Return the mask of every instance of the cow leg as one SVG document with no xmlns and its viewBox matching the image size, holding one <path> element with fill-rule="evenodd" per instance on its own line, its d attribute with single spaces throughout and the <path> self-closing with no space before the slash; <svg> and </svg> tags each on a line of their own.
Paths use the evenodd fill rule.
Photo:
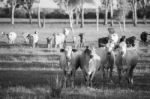
<svg viewBox="0 0 150 99">
<path fill-rule="evenodd" d="M 84 78 L 86 84 L 87 86 L 88 78 L 87 76 L 88 76 L 86 72 L 84 72 L 86 71 L 82 69 L 82 71 Z"/>
<path fill-rule="evenodd" d="M 121 77 L 121 69 L 117 68 L 118 76 L 119 83 L 120 85 Z"/>
<path fill-rule="evenodd" d="M 111 82 L 113 82 L 112 78 L 113 66 L 111 66 L 110 69 L 109 74 L 109 78 Z"/>
<path fill-rule="evenodd" d="M 93 87 L 93 82 L 92 82 L 94 78 L 95 72 L 93 73 L 92 74 L 90 78 L 90 81 L 91 85 L 89 86 Z"/>
<path fill-rule="evenodd" d="M 65 89 L 67 86 L 67 79 L 68 78 L 64 77 L 64 85 L 63 85 Z"/>
<path fill-rule="evenodd" d="M 74 81 L 75 83 L 75 73 L 76 72 L 72 73 L 71 84 L 72 88 L 76 87 L 75 86 Z"/>
<path fill-rule="evenodd" d="M 102 76 L 103 81 L 105 76 L 104 66 L 102 66 L 101 70 Z"/>
<path fill-rule="evenodd" d="M 133 72 L 134 66 L 132 67 L 131 65 L 131 68 L 127 71 L 127 75 L 128 83 L 132 84 L 133 86 Z"/>
</svg>

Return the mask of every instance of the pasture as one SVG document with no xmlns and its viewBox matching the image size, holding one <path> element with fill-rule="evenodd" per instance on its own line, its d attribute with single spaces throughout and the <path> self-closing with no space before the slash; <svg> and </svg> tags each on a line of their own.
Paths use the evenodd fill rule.
<svg viewBox="0 0 150 99">
<path fill-rule="evenodd" d="M 63 87 L 60 97 L 55 98 L 50 95 L 52 91 L 50 87 L 55 86 L 55 80 L 57 76 L 60 80 L 63 78 L 63 74 L 59 67 L 59 56 L 60 54 L 59 49 L 53 49 L 55 48 L 50 49 L 46 48 L 46 38 L 56 32 L 62 32 L 62 29 L 69 26 L 68 22 L 64 21 L 56 20 L 47 20 L 47 24 L 46 24 L 45 28 L 38 28 L 37 24 L 33 24 L 31 25 L 26 23 L 26 21 L 18 22 L 14 25 L 10 25 L 6 19 L 4 23 L 0 18 L 0 32 L 4 31 L 7 32 L 13 31 L 17 33 L 18 37 L 15 45 L 11 45 L 7 44 L 7 38 L 0 35 L 0 98 L 3 99 L 58 99 L 101 99 L 99 98 L 106 99 L 149 99 L 150 97 L 150 46 L 140 46 L 140 52 L 141 56 L 139 59 L 138 65 L 134 71 L 134 86 L 128 86 L 124 83 L 120 85 L 117 84 L 117 77 L 116 68 L 114 68 L 113 75 L 113 79 L 115 83 L 108 83 L 104 80 L 102 80 L 100 71 L 97 73 L 94 79 L 94 88 L 85 87 L 85 82 L 82 74 L 80 70 L 76 73 L 75 84 L 76 87 L 74 89 L 70 88 L 64 89 Z M 104 26 L 100 23 L 99 32 L 96 31 L 96 24 L 92 24 L 96 21 L 94 20 L 90 21 L 86 20 L 85 28 L 80 28 L 80 26 L 74 25 L 75 34 L 73 35 L 77 35 L 80 33 L 85 33 L 86 45 L 91 45 L 98 46 L 97 41 L 99 37 L 103 37 L 108 35 L 107 27 L 110 26 Z M 134 35 L 139 39 L 140 33 L 144 31 L 150 32 L 150 24 L 145 24 L 147 25 L 139 24 L 136 28 L 131 24 L 127 24 L 126 33 L 119 30 L 119 25 L 115 24 L 115 29 L 119 36 L 125 35 L 128 37 Z M 21 34 L 23 32 L 27 32 L 32 33 L 38 30 L 40 39 L 39 44 L 37 48 L 30 48 L 28 45 L 24 44 L 24 40 Z M 72 33 L 67 40 L 68 44 L 72 44 Z"/>
</svg>

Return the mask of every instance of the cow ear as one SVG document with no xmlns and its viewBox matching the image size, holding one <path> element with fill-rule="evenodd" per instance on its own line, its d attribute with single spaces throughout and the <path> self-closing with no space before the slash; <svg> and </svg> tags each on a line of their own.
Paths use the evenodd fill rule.
<svg viewBox="0 0 150 99">
<path fill-rule="evenodd" d="M 60 52 L 64 52 L 66 50 L 64 49 L 60 49 Z"/>
<path fill-rule="evenodd" d="M 73 52 L 77 52 L 79 50 L 76 49 L 72 49 Z"/>
</svg>

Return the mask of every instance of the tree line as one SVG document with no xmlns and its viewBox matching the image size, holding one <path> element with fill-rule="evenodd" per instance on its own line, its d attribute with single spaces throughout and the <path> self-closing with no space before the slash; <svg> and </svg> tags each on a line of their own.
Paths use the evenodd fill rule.
<svg viewBox="0 0 150 99">
<path fill-rule="evenodd" d="M 77 25 L 80 18 L 81 20 L 81 27 L 85 26 L 84 25 L 84 18 L 94 18 L 95 16 L 97 23 L 97 28 L 98 26 L 99 17 L 104 19 L 104 25 L 107 25 L 108 23 L 108 18 L 112 19 L 111 20 L 111 24 L 113 27 L 113 21 L 116 20 L 117 20 L 119 24 L 124 23 L 124 28 L 125 26 L 126 17 L 127 18 L 132 18 L 134 27 L 135 26 L 137 26 L 137 24 L 138 18 L 142 18 L 144 23 L 146 24 L 146 19 L 150 17 L 150 0 L 53 0 L 59 7 L 59 9 L 54 10 L 50 12 L 49 13 L 46 9 L 44 10 L 40 8 L 40 0 L 0 0 L 0 3 L 4 3 L 5 1 L 5 7 L 0 9 L 0 17 L 10 17 L 11 19 L 11 24 L 14 24 L 15 22 L 15 17 L 20 17 L 29 18 L 29 22 L 32 23 L 32 18 L 38 18 L 38 23 L 40 27 L 41 25 L 40 19 L 41 17 L 44 18 L 69 18 L 70 20 L 70 27 L 72 27 L 72 23 L 75 17 L 76 19 L 76 23 Z M 93 10 L 89 11 L 89 9 L 85 9 L 84 6 L 85 3 L 93 4 L 95 7 L 95 11 Z M 35 3 L 39 3 L 39 5 L 36 13 L 33 13 L 33 4 Z M 22 17 L 21 15 L 22 13 Z"/>
</svg>

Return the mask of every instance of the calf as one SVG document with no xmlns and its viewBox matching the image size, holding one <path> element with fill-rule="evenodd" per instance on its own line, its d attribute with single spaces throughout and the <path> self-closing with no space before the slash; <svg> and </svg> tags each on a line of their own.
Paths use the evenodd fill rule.
<svg viewBox="0 0 150 99">
<path fill-rule="evenodd" d="M 108 43 L 108 39 L 110 38 L 107 37 L 103 37 L 98 39 L 98 43 L 99 47 L 103 47 Z"/>
<path fill-rule="evenodd" d="M 17 34 L 15 32 L 11 32 L 7 34 L 7 33 L 2 32 L 2 35 L 6 35 L 8 39 L 8 43 L 10 44 L 14 44 L 17 37 Z"/>
</svg>

